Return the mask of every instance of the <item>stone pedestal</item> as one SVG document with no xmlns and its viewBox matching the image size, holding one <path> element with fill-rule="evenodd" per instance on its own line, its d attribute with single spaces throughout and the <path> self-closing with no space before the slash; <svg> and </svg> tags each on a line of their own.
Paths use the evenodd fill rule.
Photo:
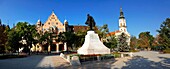
<svg viewBox="0 0 170 69">
<path fill-rule="evenodd" d="M 86 36 L 85 37 L 85 41 L 82 47 L 77 50 L 78 54 L 88 55 L 91 54 L 110 54 L 110 49 L 105 46 L 100 40 L 98 34 L 95 34 L 94 31 L 88 31 Z"/>
<path fill-rule="evenodd" d="M 77 56 L 73 56 L 71 59 L 70 64 L 74 66 L 78 66 L 81 65 L 80 60 L 79 62 L 79 57 Z"/>
</svg>

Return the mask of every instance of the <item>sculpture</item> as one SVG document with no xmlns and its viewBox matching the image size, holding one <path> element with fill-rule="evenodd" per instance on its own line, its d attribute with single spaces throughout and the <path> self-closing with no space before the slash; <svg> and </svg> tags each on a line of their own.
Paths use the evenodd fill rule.
<svg viewBox="0 0 170 69">
<path fill-rule="evenodd" d="M 95 22 L 93 18 L 93 17 L 88 14 L 87 17 L 88 15 L 87 21 L 84 23 L 86 24 L 91 27 L 90 28 L 90 29 L 91 30 L 87 31 L 87 35 L 85 36 L 85 40 L 83 46 L 82 44 L 82 48 L 81 46 L 77 51 L 78 54 L 88 55 L 99 54 L 110 54 L 110 49 L 105 46 L 100 40 L 98 34 L 95 33 L 93 27 L 95 27 Z"/>
<path fill-rule="evenodd" d="M 90 27 L 90 30 L 94 30 L 93 27 L 95 27 L 95 23 L 96 24 L 93 18 L 93 17 L 88 14 L 87 15 L 87 21 L 84 23 Z"/>
</svg>

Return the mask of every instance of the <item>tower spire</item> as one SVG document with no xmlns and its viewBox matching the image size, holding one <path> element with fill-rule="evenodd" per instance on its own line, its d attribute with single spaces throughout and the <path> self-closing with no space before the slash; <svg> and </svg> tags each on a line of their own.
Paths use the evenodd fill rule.
<svg viewBox="0 0 170 69">
<path fill-rule="evenodd" d="M 122 6 L 120 9 L 120 15 L 119 19 L 124 18 L 125 18 L 122 10 Z"/>
<path fill-rule="evenodd" d="M 54 13 L 54 10 L 52 10 L 52 13 Z"/>
<path fill-rule="evenodd" d="M 126 32 L 127 32 L 126 23 L 126 21 L 122 10 L 122 6 L 120 9 L 119 24 L 119 31 Z"/>
</svg>

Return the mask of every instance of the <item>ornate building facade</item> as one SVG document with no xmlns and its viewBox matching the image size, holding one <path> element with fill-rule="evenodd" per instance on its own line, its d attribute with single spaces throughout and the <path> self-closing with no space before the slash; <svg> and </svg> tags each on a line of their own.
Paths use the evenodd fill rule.
<svg viewBox="0 0 170 69">
<path fill-rule="evenodd" d="M 33 51 L 37 51 L 41 52 L 45 50 L 51 51 L 54 52 L 66 51 L 67 49 L 67 44 L 63 42 L 58 42 L 56 41 L 57 37 L 58 34 L 60 33 L 69 31 L 74 32 L 82 31 L 86 31 L 88 30 L 88 26 L 76 25 L 69 25 L 67 20 L 64 20 L 64 23 L 61 22 L 55 14 L 53 10 L 51 14 L 48 18 L 47 21 L 43 24 L 40 19 L 37 21 L 36 25 L 36 29 L 38 33 L 43 35 L 45 32 L 48 32 L 52 34 L 52 45 L 50 46 L 48 46 L 37 44 L 30 49 Z M 45 44 L 48 42 L 44 43 Z"/>
</svg>

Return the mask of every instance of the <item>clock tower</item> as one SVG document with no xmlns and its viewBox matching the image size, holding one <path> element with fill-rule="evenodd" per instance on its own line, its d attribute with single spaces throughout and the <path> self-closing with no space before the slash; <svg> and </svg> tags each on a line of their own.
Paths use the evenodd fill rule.
<svg viewBox="0 0 170 69">
<path fill-rule="evenodd" d="M 127 29 L 126 22 L 122 9 L 123 8 L 120 8 L 120 12 L 119 21 L 119 31 L 127 33 Z"/>
</svg>

